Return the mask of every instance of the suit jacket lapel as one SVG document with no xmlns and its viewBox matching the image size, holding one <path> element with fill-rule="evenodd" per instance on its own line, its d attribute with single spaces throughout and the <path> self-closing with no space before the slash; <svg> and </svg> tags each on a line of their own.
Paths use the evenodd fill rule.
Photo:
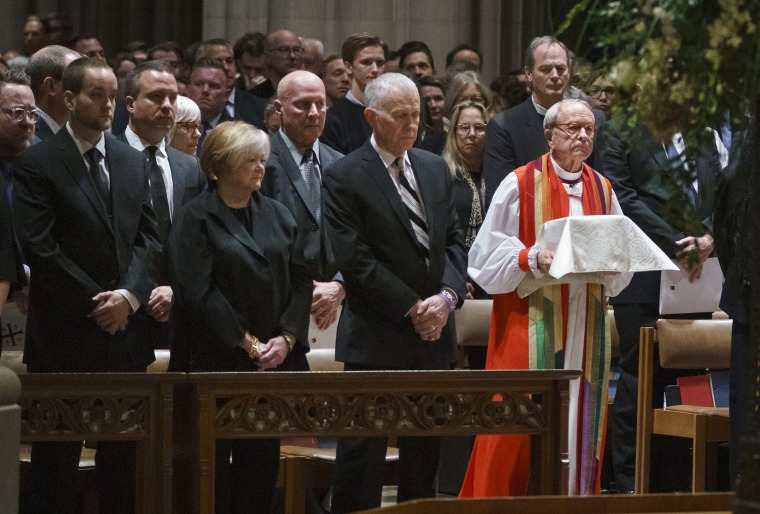
<svg viewBox="0 0 760 514">
<path fill-rule="evenodd" d="M 56 145 L 60 159 L 73 179 L 81 189 L 105 225 L 111 229 L 111 225 L 106 208 L 96 189 L 89 174 L 89 171 L 76 145 L 67 130 L 62 129 L 58 134 L 60 136 Z M 110 154 L 107 158 L 111 158 Z"/>
<path fill-rule="evenodd" d="M 183 173 L 179 165 L 176 161 L 176 155 L 168 144 L 165 147 L 170 168 L 172 180 L 173 204 L 175 215 L 178 211 L 179 207 L 183 205 L 184 180 Z"/>
<path fill-rule="evenodd" d="M 238 219 L 232 213 L 216 192 L 212 192 L 209 196 L 207 207 L 208 212 L 218 219 L 229 233 L 244 246 L 254 253 L 261 256 L 262 258 L 266 258 L 262 250 L 249 233 L 245 229 Z"/>
<path fill-rule="evenodd" d="M 410 222 L 409 216 L 399 194 L 394 182 L 379 156 L 368 141 L 364 146 L 362 151 L 363 153 L 362 157 L 368 164 L 363 168 L 376 184 L 379 190 L 389 203 L 409 235 L 417 245 L 417 240 Z"/>
<path fill-rule="evenodd" d="M 314 221 L 316 221 L 316 212 L 313 211 L 309 201 L 309 194 L 304 180 L 299 169 L 282 137 L 279 132 L 272 138 L 272 153 L 275 154 L 283 169 L 295 188 L 301 200 L 309 212 Z M 324 170 L 320 165 L 320 173 Z"/>
</svg>

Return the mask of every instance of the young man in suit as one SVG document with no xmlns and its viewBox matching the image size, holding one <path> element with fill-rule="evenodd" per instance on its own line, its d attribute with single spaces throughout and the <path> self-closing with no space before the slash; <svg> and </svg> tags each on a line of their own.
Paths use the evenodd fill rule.
<svg viewBox="0 0 760 514">
<path fill-rule="evenodd" d="M 31 86 L 37 106 L 41 112 L 41 117 L 36 123 L 36 134 L 39 139 L 43 140 L 55 134 L 68 121 L 69 113 L 63 99 L 62 77 L 66 66 L 81 55 L 74 51 L 65 47 L 56 45 L 51 45 L 43 48 L 31 56 L 25 70 L 31 80 Z"/>
<path fill-rule="evenodd" d="M 320 139 L 323 143 L 342 153 L 347 154 L 361 147 L 369 138 L 372 131 L 364 116 L 365 100 L 365 90 L 368 84 L 383 73 L 387 46 L 379 37 L 368 33 L 358 33 L 350 36 L 344 41 L 341 52 L 345 65 L 351 76 L 351 88 L 344 98 L 334 103 L 327 112 L 325 129 Z"/>
<path fill-rule="evenodd" d="M 544 137 L 543 120 L 545 114 L 550 107 L 562 99 L 570 78 L 570 61 L 565 45 L 552 36 L 543 36 L 532 39 L 525 56 L 525 73 L 532 86 L 532 96 L 522 103 L 495 116 L 488 125 L 486 150 L 483 168 L 483 176 L 486 186 L 486 206 L 490 205 L 490 200 L 501 182 L 507 174 L 546 153 L 549 149 Z"/>
<path fill-rule="evenodd" d="M 206 188 L 206 179 L 200 168 L 198 159 L 177 150 L 166 144 L 165 138 L 173 126 L 176 115 L 177 84 L 169 64 L 162 61 L 146 61 L 130 71 L 125 80 L 125 91 L 127 108 L 130 113 L 129 125 L 120 139 L 142 153 L 148 162 L 152 204 L 162 245 L 166 245 L 171 222 L 182 206 Z M 154 321 L 149 323 L 147 336 L 153 339 L 155 348 L 168 348 L 169 343 L 166 324 L 169 318 L 173 294 L 168 282 L 165 247 L 158 274 L 156 287 L 152 290 L 147 308 L 148 314 Z"/>
<path fill-rule="evenodd" d="M 640 228 L 695 281 L 700 279 L 703 264 L 713 250 L 712 224 L 716 184 L 722 169 L 717 137 L 702 149 L 698 158 L 689 163 L 679 155 L 684 149 L 684 142 L 680 132 L 664 138 L 657 137 L 641 122 L 630 128 L 625 120 L 605 125 L 600 132 L 598 143 L 600 149 L 601 173 L 610 180 L 624 213 Z M 639 356 L 639 333 L 642 326 L 654 326 L 656 319 L 663 317 L 659 312 L 660 272 L 636 272 L 628 287 L 609 302 L 613 305 L 616 325 L 620 338 L 620 374 L 615 398 L 611 445 L 614 474 L 617 489 L 621 492 L 633 491 L 636 435 L 637 383 Z M 667 492 L 689 489 L 688 468 L 690 461 L 687 448 L 669 442 L 667 446 L 655 444 L 652 451 L 653 463 L 652 489 Z M 690 207 L 701 224 L 691 227 L 686 223 L 677 223 L 667 216 L 665 211 L 674 190 L 666 183 L 664 170 L 669 166 L 680 168 L 687 167 L 697 177 Z M 655 370 L 654 405 L 661 405 L 665 385 L 671 379 L 675 382 L 676 374 L 662 370 Z M 681 317 L 711 317 L 711 313 L 693 313 Z"/>
<path fill-rule="evenodd" d="M 324 205 L 321 183 L 323 171 L 341 157 L 340 153 L 320 143 L 318 139 L 324 127 L 326 110 L 326 96 L 324 86 L 320 78 L 311 72 L 299 70 L 286 75 L 279 84 L 275 107 L 281 122 L 281 128 L 271 139 L 271 150 L 262 187 L 262 192 L 287 206 L 295 218 L 308 267 L 314 281 L 314 288 L 311 313 L 319 328 L 325 329 L 337 320 L 337 310 L 345 297 L 341 276 L 338 271 L 332 246 L 327 235 L 323 217 Z"/>
<path fill-rule="evenodd" d="M 154 358 L 152 346 L 135 329 L 144 313 L 155 281 L 155 271 L 160 248 L 149 198 L 147 165 L 143 155 L 105 133 L 113 120 L 116 77 L 106 63 L 86 57 L 72 61 L 63 76 L 64 99 L 71 114 L 68 123 L 56 134 L 17 156 L 13 207 L 19 240 L 35 279 L 30 285 L 30 299 L 24 360 L 30 372 L 142 372 Z M 33 444 L 29 493 L 31 512 L 75 512 L 76 477 L 81 449 L 81 442 L 49 442 Z M 96 459 L 100 508 L 105 512 L 134 512 L 136 445 L 129 442 L 104 442 L 99 444 Z"/>
<path fill-rule="evenodd" d="M 415 84 L 404 75 L 392 73 L 379 76 L 365 89 L 366 118 L 373 132 L 368 142 L 327 169 L 324 176 L 328 232 L 346 287 L 346 300 L 337 331 L 336 358 L 345 363 L 345 370 L 419 370 L 448 369 L 456 354 L 455 326 L 449 315 L 463 300 L 466 293 L 466 255 L 452 196 L 452 178 L 444 161 L 438 156 L 412 148 L 419 124 L 420 98 Z M 386 438 L 344 438 L 338 442 L 332 507 L 335 514 L 380 506 L 383 470 L 387 443 Z M 441 439 L 434 437 L 401 437 L 398 441 L 401 466 L 399 480 L 398 501 L 434 496 Z"/>
</svg>

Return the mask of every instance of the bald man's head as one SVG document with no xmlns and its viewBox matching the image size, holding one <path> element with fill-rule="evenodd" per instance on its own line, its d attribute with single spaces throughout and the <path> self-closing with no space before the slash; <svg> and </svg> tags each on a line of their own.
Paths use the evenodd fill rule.
<svg viewBox="0 0 760 514">
<path fill-rule="evenodd" d="M 298 146 L 303 148 L 311 147 L 321 134 L 324 128 L 327 107 L 324 85 L 319 77 L 308 71 L 298 70 L 287 75 L 279 82 L 275 104 L 275 109 L 281 120 L 281 130 Z"/>
</svg>

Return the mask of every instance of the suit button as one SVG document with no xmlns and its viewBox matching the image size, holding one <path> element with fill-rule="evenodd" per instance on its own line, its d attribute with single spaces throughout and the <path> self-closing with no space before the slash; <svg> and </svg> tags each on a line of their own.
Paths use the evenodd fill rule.
<svg viewBox="0 0 760 514">
<path fill-rule="evenodd" d="M 318 231 L 319 227 L 317 224 L 312 224 L 312 225 L 311 229 L 313 233 L 314 232 Z"/>
<path fill-rule="evenodd" d="M 110 281 L 110 285 L 111 287 L 115 287 L 117 285 L 117 281 L 115 279 Z"/>
</svg>

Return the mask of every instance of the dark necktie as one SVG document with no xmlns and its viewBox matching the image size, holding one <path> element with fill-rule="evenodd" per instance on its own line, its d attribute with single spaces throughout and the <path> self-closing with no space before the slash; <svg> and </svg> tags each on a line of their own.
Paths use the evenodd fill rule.
<svg viewBox="0 0 760 514">
<path fill-rule="evenodd" d="M 159 236 L 164 243 L 168 235 L 171 224 L 170 214 L 164 179 L 162 170 L 156 159 L 157 146 L 148 146 L 146 149 L 149 155 L 149 183 L 151 192 L 152 204 L 157 221 Z"/>
<path fill-rule="evenodd" d="M 200 158 L 202 151 L 202 145 L 208 132 L 211 128 L 210 123 L 206 121 L 202 121 L 202 125 L 201 134 L 197 144 L 196 151 L 196 156 Z"/>
<path fill-rule="evenodd" d="M 402 187 L 400 193 L 410 219 L 413 230 L 422 250 L 427 264 L 429 256 L 429 238 L 425 215 L 418 194 L 407 179 L 404 169 L 404 164 L 400 157 L 391 164 L 398 170 L 399 176 L 399 182 Z"/>
<path fill-rule="evenodd" d="M 100 165 L 103 156 L 97 148 L 93 147 L 85 153 L 85 155 L 89 164 L 89 173 L 94 185 L 106 208 L 110 212 L 111 206 L 108 179 Z"/>
<path fill-rule="evenodd" d="M 315 218 L 319 223 L 321 215 L 321 189 L 316 160 L 315 155 L 312 149 L 308 148 L 304 153 L 302 160 L 302 166 L 303 174 L 306 184 L 309 196 L 309 207 L 315 214 Z"/>
</svg>

